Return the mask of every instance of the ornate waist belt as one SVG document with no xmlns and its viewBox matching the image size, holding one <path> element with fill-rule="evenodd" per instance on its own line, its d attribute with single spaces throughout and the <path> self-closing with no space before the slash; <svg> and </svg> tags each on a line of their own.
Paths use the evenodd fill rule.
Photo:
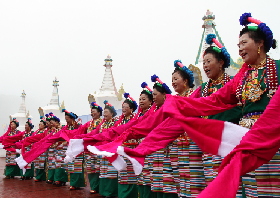
<svg viewBox="0 0 280 198">
<path fill-rule="evenodd" d="M 259 119 L 263 112 L 253 112 L 251 113 L 245 114 L 241 119 L 239 122 L 239 125 L 243 127 L 249 128 L 250 129 L 258 119 Z"/>
</svg>

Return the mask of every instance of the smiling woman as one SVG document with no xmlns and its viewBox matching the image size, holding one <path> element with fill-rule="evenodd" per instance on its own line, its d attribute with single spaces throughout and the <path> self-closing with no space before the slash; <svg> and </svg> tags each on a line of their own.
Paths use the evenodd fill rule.
<svg viewBox="0 0 280 198">
<path fill-rule="evenodd" d="M 260 117 L 279 86 L 279 62 L 272 59 L 266 54 L 270 49 L 277 47 L 271 30 L 266 24 L 252 18 L 250 13 L 244 13 L 240 18 L 240 24 L 245 26 L 240 33 L 239 52 L 244 62 L 241 69 L 235 77 L 223 87 L 209 97 L 203 97 L 198 99 L 186 98 L 175 96 L 168 96 L 166 101 L 162 108 L 165 114 L 174 118 L 196 116 L 208 116 L 223 112 L 237 105 L 242 108 L 239 124 L 244 127 L 251 128 Z M 274 171 L 274 164 L 280 164 L 278 151 L 271 161 L 252 172 L 249 173 L 241 179 L 245 188 L 246 197 L 260 197 L 258 196 L 268 197 L 279 196 L 280 190 L 279 186 L 280 178 L 277 171 Z M 213 69 L 208 66 L 205 70 L 209 76 L 215 80 L 220 75 L 213 75 Z M 215 57 L 204 56 L 206 62 Z M 259 26 L 246 26 L 251 22 L 255 23 Z M 178 112 L 171 111 L 171 106 L 177 108 Z M 216 61 L 218 66 L 219 61 L 218 58 Z M 227 197 L 226 194 L 220 197 Z"/>
</svg>

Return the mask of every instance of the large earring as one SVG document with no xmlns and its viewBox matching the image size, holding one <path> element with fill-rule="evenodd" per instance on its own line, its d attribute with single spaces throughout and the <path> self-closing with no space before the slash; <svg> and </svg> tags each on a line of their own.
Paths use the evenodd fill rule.
<svg viewBox="0 0 280 198">
<path fill-rule="evenodd" d="M 260 47 L 258 47 L 258 54 L 260 54 Z"/>
</svg>

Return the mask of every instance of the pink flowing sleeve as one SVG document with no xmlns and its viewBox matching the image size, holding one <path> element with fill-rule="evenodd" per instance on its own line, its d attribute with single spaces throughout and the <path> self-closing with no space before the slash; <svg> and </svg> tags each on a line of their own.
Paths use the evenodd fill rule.
<svg viewBox="0 0 280 198">
<path fill-rule="evenodd" d="M 241 141 L 229 155 L 225 157 L 219 169 L 219 174 L 215 180 L 209 184 L 209 186 L 197 197 L 202 198 L 221 198 L 223 197 L 234 198 L 236 194 L 238 188 L 240 176 L 257 168 L 272 159 L 272 158 L 278 150 L 280 146 L 280 137 L 279 133 L 280 129 L 280 113 L 279 115 L 280 107 L 280 91 L 278 87 L 278 90 L 272 98 L 270 102 L 261 116 L 253 126 L 251 130 L 248 131 Z"/>
<path fill-rule="evenodd" d="M 14 146 L 16 142 L 21 140 L 24 134 L 24 132 L 21 132 L 17 134 L 12 136 L 7 136 L 3 138 L 3 142 L 2 143 L 4 146 L 4 148 L 7 148 L 11 146 Z"/>
<path fill-rule="evenodd" d="M 8 135 L 10 131 L 10 126 L 9 126 L 7 131 L 0 137 L 0 143 L 2 143 L 2 142 L 4 138 L 4 137 L 8 136 Z"/>
<path fill-rule="evenodd" d="M 39 144 L 36 145 L 36 147 L 34 147 L 28 152 L 24 154 L 23 155 L 24 160 L 28 163 L 32 162 L 34 160 L 38 157 L 43 153 L 51 146 L 56 142 L 61 139 L 60 135 L 61 131 L 60 131 L 54 135 L 51 135 L 51 134 L 45 137 L 45 138 L 38 142 Z"/>
<path fill-rule="evenodd" d="M 163 112 L 168 116 L 176 118 L 179 116 L 190 116 L 188 117 L 205 116 L 214 115 L 223 112 L 236 106 L 239 100 L 236 97 L 236 91 L 237 87 L 240 83 L 243 78 L 245 73 L 248 69 L 248 67 L 245 63 L 243 66 L 235 77 L 223 87 L 209 97 L 191 98 L 176 96 L 167 95 L 166 101 L 163 106 Z"/>
</svg>

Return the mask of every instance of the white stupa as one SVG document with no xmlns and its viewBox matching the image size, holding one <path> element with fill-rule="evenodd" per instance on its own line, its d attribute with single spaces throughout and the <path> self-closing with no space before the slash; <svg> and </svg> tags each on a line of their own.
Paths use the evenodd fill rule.
<svg viewBox="0 0 280 198">
<path fill-rule="evenodd" d="M 122 102 L 124 101 L 123 94 L 125 93 L 122 85 L 119 91 L 117 91 L 115 84 L 113 75 L 112 70 L 112 60 L 110 55 L 109 54 L 105 60 L 104 68 L 105 66 L 105 71 L 101 87 L 98 92 L 93 94 L 92 96 L 90 93 L 88 99 L 90 104 L 92 102 L 94 101 L 101 106 L 105 107 L 104 106 L 104 100 L 108 100 L 109 103 L 113 105 L 116 110 L 119 109 L 121 109 Z"/>
<path fill-rule="evenodd" d="M 211 13 L 208 9 L 205 15 L 204 15 L 202 19 L 204 22 L 202 26 L 203 30 L 204 28 L 202 35 L 200 44 L 195 63 L 196 67 L 197 67 L 200 69 L 203 83 L 204 82 L 208 80 L 208 79 L 203 69 L 203 60 L 202 56 L 204 52 L 210 45 L 206 43 L 205 39 L 208 34 L 215 34 L 217 38 L 217 39 L 222 45 L 226 47 L 222 41 L 222 40 L 218 32 L 215 27 L 216 25 L 214 21 L 215 20 L 215 16 L 212 11 Z M 239 62 L 237 63 L 235 63 L 231 58 L 230 63 L 230 67 L 226 69 L 226 72 L 230 75 L 234 76 L 238 71 L 240 67 L 241 66 Z M 215 45 L 214 43 L 211 45 Z"/>
<path fill-rule="evenodd" d="M 40 115 L 44 115 L 49 113 L 51 112 L 60 119 L 61 123 L 61 125 L 65 125 L 66 123 L 65 118 L 65 114 L 60 111 L 66 107 L 64 107 L 64 103 L 63 101 L 61 105 L 59 101 L 59 97 L 58 90 L 59 82 L 56 77 L 55 80 L 53 82 L 53 89 L 52 96 L 50 102 L 47 106 L 43 107 L 39 107 L 38 112 L 39 110 Z"/>
<path fill-rule="evenodd" d="M 30 113 L 26 111 L 26 109 L 25 101 L 26 95 L 24 89 L 21 95 L 22 99 L 22 103 L 21 101 L 20 107 L 18 112 L 12 115 L 10 115 L 10 120 L 13 120 L 11 119 L 16 118 L 19 123 L 19 127 L 17 129 L 21 131 L 24 131 L 25 129 L 25 123 L 27 122 L 27 118 L 32 118 L 32 116 L 28 114 Z"/>
</svg>

